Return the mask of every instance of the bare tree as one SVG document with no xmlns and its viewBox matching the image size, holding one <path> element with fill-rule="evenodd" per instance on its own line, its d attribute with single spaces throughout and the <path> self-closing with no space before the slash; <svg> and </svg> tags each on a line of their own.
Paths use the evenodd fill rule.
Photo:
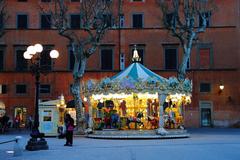
<svg viewBox="0 0 240 160">
<path fill-rule="evenodd" d="M 80 30 L 71 30 L 69 26 L 68 10 L 69 2 L 62 0 L 53 0 L 46 12 L 50 12 L 52 16 L 52 21 L 54 26 L 58 30 L 58 34 L 68 39 L 75 58 L 73 73 L 73 77 L 74 81 L 71 90 L 73 96 L 75 101 L 76 110 L 77 126 L 78 132 L 83 133 L 84 131 L 85 121 L 82 108 L 81 85 L 82 80 L 86 67 L 87 61 L 90 56 L 94 54 L 102 39 L 107 30 L 112 26 L 108 23 L 112 20 L 113 15 L 112 8 L 113 2 L 108 0 L 80 0 L 79 7 L 79 12 L 81 16 L 81 26 Z"/>
<path fill-rule="evenodd" d="M 163 14 L 163 20 L 162 18 L 163 23 L 167 30 L 169 30 L 171 34 L 175 37 L 179 39 L 183 52 L 182 62 L 180 64 L 178 68 L 178 79 L 181 81 L 185 79 L 186 73 L 187 63 L 189 59 L 194 41 L 198 39 L 198 34 L 204 32 L 205 32 L 207 25 L 208 18 L 212 11 L 216 8 L 214 0 L 156 0 L 159 5 Z M 201 24 L 198 25 L 197 21 L 198 23 L 199 17 L 200 19 Z"/>
<path fill-rule="evenodd" d="M 5 25 L 8 17 L 7 18 L 6 4 L 6 0 L 0 0 L 0 38 L 6 33 L 5 29 Z"/>
</svg>

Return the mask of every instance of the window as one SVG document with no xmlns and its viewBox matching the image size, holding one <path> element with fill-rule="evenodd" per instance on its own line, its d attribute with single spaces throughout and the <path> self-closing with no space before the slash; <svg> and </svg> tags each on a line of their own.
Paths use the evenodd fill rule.
<svg viewBox="0 0 240 160">
<path fill-rule="evenodd" d="M 18 0 L 18 2 L 27 2 L 27 0 Z"/>
<path fill-rule="evenodd" d="M 3 15 L 0 15 L 0 29 L 3 29 L 4 27 L 4 19 Z"/>
<path fill-rule="evenodd" d="M 23 94 L 27 92 L 26 87 L 26 85 L 24 84 L 17 84 L 16 87 L 16 93 L 19 94 Z"/>
<path fill-rule="evenodd" d="M 41 29 L 51 29 L 51 15 L 41 15 Z"/>
<path fill-rule="evenodd" d="M 174 17 L 174 14 L 173 13 L 169 13 L 168 15 L 167 13 L 165 19 L 166 23 L 165 21 L 166 24 L 164 25 L 171 26 L 176 26 L 176 21 Z"/>
<path fill-rule="evenodd" d="M 200 92 L 210 92 L 211 91 L 211 87 L 210 83 L 200 83 Z"/>
<path fill-rule="evenodd" d="M 209 69 L 210 67 L 210 48 L 200 48 L 199 51 L 199 68 L 202 69 Z"/>
<path fill-rule="evenodd" d="M 4 67 L 4 50 L 0 49 L 0 71 L 3 71 Z"/>
<path fill-rule="evenodd" d="M 50 93 L 51 89 L 50 91 L 51 87 L 49 84 L 43 84 L 41 85 L 40 86 L 40 93 Z"/>
<path fill-rule="evenodd" d="M 53 115 L 52 110 L 43 110 L 43 114 L 42 112 L 43 116 L 43 121 L 46 122 L 51 122 L 52 120 L 52 115 L 53 117 L 52 113 Z"/>
<path fill-rule="evenodd" d="M 80 29 L 81 25 L 80 27 L 81 23 L 80 24 L 81 19 L 81 16 L 79 15 L 72 15 L 70 16 L 71 20 L 70 22 L 72 23 L 70 25 L 71 29 Z"/>
<path fill-rule="evenodd" d="M 103 48 L 105 49 L 101 49 L 101 69 L 104 70 L 112 70 L 113 68 L 113 50 L 110 48 Z"/>
<path fill-rule="evenodd" d="M 113 1 L 114 0 L 102 0 L 103 2 L 106 1 L 104 2 L 109 3 Z"/>
<path fill-rule="evenodd" d="M 69 70 L 73 71 L 74 67 L 75 59 L 75 57 L 71 48 L 69 50 Z"/>
<path fill-rule="evenodd" d="M 48 71 L 50 71 L 52 68 L 51 63 L 52 65 L 52 60 L 50 56 L 50 50 L 43 50 L 43 52 L 41 54 L 40 64 L 43 69 L 43 70 Z"/>
<path fill-rule="evenodd" d="M 80 2 L 80 0 L 71 0 L 71 2 Z"/>
<path fill-rule="evenodd" d="M 177 49 L 175 48 L 165 48 L 165 69 L 173 70 L 177 69 Z"/>
<path fill-rule="evenodd" d="M 51 0 L 41 0 L 41 2 L 51 2 Z"/>
<path fill-rule="evenodd" d="M 144 48 L 137 47 L 138 54 L 141 60 L 140 59 L 139 63 L 144 64 L 144 60 L 143 62 L 144 58 Z M 131 59 L 133 57 L 134 47 L 133 47 L 131 52 L 132 54 Z"/>
<path fill-rule="evenodd" d="M 105 14 L 107 15 L 103 15 L 104 21 L 104 22 L 107 26 L 108 27 L 112 27 L 113 23 L 112 25 L 113 21 L 112 23 L 112 15 L 110 14 Z"/>
<path fill-rule="evenodd" d="M 132 27 L 135 28 L 143 28 L 143 14 L 133 14 L 132 17 Z"/>
<path fill-rule="evenodd" d="M 16 52 L 16 71 L 26 71 L 28 68 L 28 64 L 27 60 L 23 57 L 23 53 L 26 51 L 22 49 L 17 49 Z"/>
<path fill-rule="evenodd" d="M 73 93 L 70 91 L 72 90 L 73 84 L 70 84 L 69 87 L 69 93 Z"/>
<path fill-rule="evenodd" d="M 124 14 L 121 14 L 119 18 L 119 22 L 120 28 L 124 28 L 125 19 Z"/>
<path fill-rule="evenodd" d="M 23 14 L 21 15 L 17 15 L 17 28 L 20 29 L 27 29 L 28 27 L 28 15 Z"/>
<path fill-rule="evenodd" d="M 7 85 L 3 84 L 0 84 L 0 94 L 6 94 L 7 92 Z"/>
<path fill-rule="evenodd" d="M 209 27 L 210 25 L 211 12 L 207 12 L 203 13 L 203 15 L 206 19 L 206 27 Z M 203 26 L 203 19 L 199 14 L 199 25 L 200 27 Z"/>
</svg>

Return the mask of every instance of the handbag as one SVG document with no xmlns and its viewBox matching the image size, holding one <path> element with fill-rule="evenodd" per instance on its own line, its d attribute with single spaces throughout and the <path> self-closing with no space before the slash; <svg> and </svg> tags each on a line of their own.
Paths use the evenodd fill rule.
<svg viewBox="0 0 240 160">
<path fill-rule="evenodd" d="M 74 130 L 74 126 L 70 125 L 67 127 L 67 131 L 73 131 Z"/>
</svg>

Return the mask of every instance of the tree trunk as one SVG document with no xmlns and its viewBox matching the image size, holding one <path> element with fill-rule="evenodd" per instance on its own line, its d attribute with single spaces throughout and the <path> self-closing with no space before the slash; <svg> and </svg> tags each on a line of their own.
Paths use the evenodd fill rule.
<svg viewBox="0 0 240 160">
<path fill-rule="evenodd" d="M 180 81 L 184 81 L 186 77 L 186 73 L 187 65 L 188 60 L 190 60 L 191 51 L 193 43 L 193 40 L 196 34 L 196 33 L 192 31 L 189 36 L 189 40 L 188 38 L 185 44 L 183 41 L 182 46 L 184 55 L 183 53 L 182 63 L 179 65 L 178 72 L 178 80 Z"/>
<path fill-rule="evenodd" d="M 81 44 L 77 45 L 76 46 L 73 42 L 72 45 L 73 52 L 75 56 L 75 60 L 73 72 L 73 76 L 74 82 L 72 88 L 72 94 L 74 98 L 75 102 L 76 114 L 77 133 L 80 134 L 84 134 L 84 132 L 86 128 L 86 122 L 85 117 L 83 111 L 83 106 L 81 94 L 81 87 L 82 77 L 83 77 L 86 66 L 86 63 L 87 59 L 83 54 L 83 47 Z"/>
<path fill-rule="evenodd" d="M 85 126 L 85 120 L 82 105 L 82 99 L 80 95 L 81 88 L 80 84 L 81 86 L 80 80 L 81 82 L 80 78 L 76 78 L 75 77 L 74 82 L 71 89 L 74 99 L 75 103 L 76 115 L 77 133 L 82 134 L 84 134 Z"/>
<path fill-rule="evenodd" d="M 182 62 L 179 66 L 178 73 L 178 80 L 180 81 L 184 81 L 184 80 L 186 76 L 187 63 L 190 56 L 191 50 L 191 48 L 188 48 L 184 47 L 183 52 L 184 50 L 183 59 L 182 57 Z"/>
</svg>

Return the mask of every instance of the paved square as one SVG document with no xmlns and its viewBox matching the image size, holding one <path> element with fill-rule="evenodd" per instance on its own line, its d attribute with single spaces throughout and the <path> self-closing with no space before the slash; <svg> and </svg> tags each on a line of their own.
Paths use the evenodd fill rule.
<svg viewBox="0 0 240 160">
<path fill-rule="evenodd" d="M 50 138 L 46 138 L 49 145 L 49 150 L 31 151 L 23 150 L 22 155 L 14 158 L 12 153 L 7 153 L 7 151 L 12 151 L 15 143 L 1 144 L 0 147 L 0 159 L 3 160 L 160 160 L 164 159 L 169 160 L 240 160 L 240 129 L 189 129 L 191 136 L 190 138 L 180 139 L 164 139 L 141 140 L 114 140 L 92 139 L 81 137 L 74 137 L 74 143 L 73 147 L 69 147 L 63 146 L 65 139 Z M 0 142 L 13 139 L 15 136 L 19 135 L 23 136 L 21 144 L 24 148 L 29 137 L 28 134 L 10 134 L 6 135 L 0 135 Z"/>
</svg>

